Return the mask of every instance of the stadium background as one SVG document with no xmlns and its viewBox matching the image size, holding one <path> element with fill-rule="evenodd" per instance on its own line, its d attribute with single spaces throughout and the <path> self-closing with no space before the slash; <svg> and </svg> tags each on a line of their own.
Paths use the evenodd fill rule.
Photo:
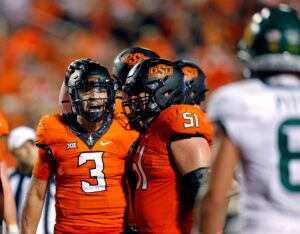
<svg viewBox="0 0 300 234">
<path fill-rule="evenodd" d="M 203 69 L 207 76 L 207 85 L 210 90 L 208 94 L 223 84 L 242 78 L 242 72 L 241 65 L 236 57 L 237 44 L 246 22 L 253 13 L 262 7 L 274 5 L 280 3 L 288 3 L 300 11 L 300 0 L 294 0 L 281 1 L 273 0 L 126 0 L 0 0 L 0 110 L 7 118 L 11 129 L 20 125 L 28 125 L 35 128 L 42 115 L 58 111 L 58 95 L 64 76 L 65 69 L 72 60 L 81 57 L 89 57 L 98 61 L 111 69 L 114 57 L 123 49 L 133 46 L 142 46 L 156 51 L 160 56 L 171 60 L 186 59 L 193 61 Z M 4 148 L 9 167 L 13 167 L 15 163 L 8 151 Z"/>
</svg>

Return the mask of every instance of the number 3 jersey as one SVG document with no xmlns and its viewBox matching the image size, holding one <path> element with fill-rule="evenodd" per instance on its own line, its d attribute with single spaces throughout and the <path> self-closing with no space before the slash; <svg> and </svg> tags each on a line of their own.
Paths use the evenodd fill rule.
<svg viewBox="0 0 300 234">
<path fill-rule="evenodd" d="M 135 171 L 138 179 L 134 197 L 134 201 L 135 215 L 139 233 L 149 233 L 153 234 L 158 233 L 170 233 L 174 234 L 179 233 L 190 233 L 192 221 L 192 209 L 189 204 L 187 190 L 183 183 L 183 177 L 177 169 L 170 152 L 170 145 L 173 139 L 179 136 L 184 136 L 188 137 L 195 136 L 201 136 L 207 139 L 210 144 L 212 140 L 212 128 L 205 115 L 198 107 L 187 105 L 174 105 L 164 110 L 160 114 L 150 125 L 142 137 L 136 154 L 134 158 L 133 170 Z"/>
<path fill-rule="evenodd" d="M 119 122 L 111 116 L 103 125 L 103 126 L 94 133 L 89 134 L 82 130 L 75 120 L 71 118 L 64 118 L 58 115 L 48 115 L 42 118 L 38 126 L 36 142 L 38 146 L 47 150 L 47 154 L 39 153 L 39 158 L 34 168 L 33 174 L 37 179 L 48 180 L 50 174 L 54 170 L 56 181 L 56 222 L 55 231 L 58 233 L 120 233 L 123 229 L 126 205 L 126 195 L 124 189 L 125 163 L 127 152 L 131 145 L 136 139 L 138 135 L 135 131 L 129 131 L 124 129 Z"/>
<path fill-rule="evenodd" d="M 244 183 L 242 197 L 242 208 L 241 212 L 245 233 L 300 233 L 300 119 L 300 88 L 290 87 L 276 87 L 268 85 L 257 79 L 253 79 L 228 85 L 221 88 L 214 93 L 211 97 L 207 110 L 208 115 L 212 121 L 219 121 L 225 128 L 227 133 L 242 153 L 242 166 L 244 173 Z"/>
</svg>

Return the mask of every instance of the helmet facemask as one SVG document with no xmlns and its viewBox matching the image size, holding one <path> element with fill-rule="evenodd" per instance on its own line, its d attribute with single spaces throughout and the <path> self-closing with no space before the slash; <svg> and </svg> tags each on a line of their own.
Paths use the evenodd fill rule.
<svg viewBox="0 0 300 234">
<path fill-rule="evenodd" d="M 116 84 L 108 77 L 102 76 L 99 74 L 94 74 L 82 75 L 79 71 L 78 73 L 74 72 L 70 77 L 67 88 L 71 99 L 72 111 L 74 114 L 79 115 L 83 117 L 87 120 L 91 122 L 96 122 L 100 121 L 105 118 L 109 113 L 113 113 L 115 104 L 114 97 L 116 88 Z"/>
<path fill-rule="evenodd" d="M 109 98 L 111 92 L 109 86 L 102 84 L 93 85 L 84 87 L 77 87 L 77 89 L 74 89 L 75 97 L 75 101 L 71 103 L 74 107 L 77 113 L 81 115 L 88 120 L 92 122 L 100 121 L 106 114 L 111 112 L 110 109 L 110 102 L 111 98 Z"/>
<path fill-rule="evenodd" d="M 141 93 L 137 95 L 127 95 L 127 97 L 125 97 L 123 102 L 122 104 L 124 113 L 130 120 L 130 122 L 145 121 L 148 116 L 146 115 L 146 111 L 149 100 L 150 95 L 148 93 L 144 92 Z"/>
</svg>

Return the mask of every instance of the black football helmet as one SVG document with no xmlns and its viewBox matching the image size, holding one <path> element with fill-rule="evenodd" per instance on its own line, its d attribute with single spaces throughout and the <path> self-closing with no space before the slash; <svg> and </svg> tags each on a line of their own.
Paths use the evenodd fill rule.
<svg viewBox="0 0 300 234">
<path fill-rule="evenodd" d="M 270 8 L 264 8 L 259 12 L 253 15 L 244 33 L 244 35 L 239 44 L 238 56 L 244 63 L 250 77 L 256 74 L 261 75 L 265 73 L 280 72 L 300 72 L 300 21 L 296 11 L 288 5 L 282 4 L 278 6 Z"/>
<path fill-rule="evenodd" d="M 111 77 L 107 69 L 103 66 L 98 63 L 87 58 L 82 58 L 72 62 L 67 69 L 65 76 L 65 81 L 66 89 L 69 95 L 71 100 L 72 112 L 77 115 L 80 115 L 89 121 L 94 122 L 98 121 L 104 118 L 109 113 L 113 113 L 115 104 L 115 93 L 117 88 L 117 84 L 115 82 Z M 103 90 L 105 90 L 107 94 L 107 98 L 95 98 L 89 97 L 88 99 L 84 99 L 82 94 L 88 92 L 95 91 L 99 93 Z M 86 109 L 83 104 L 86 102 Z"/>
<path fill-rule="evenodd" d="M 206 87 L 206 77 L 203 71 L 195 64 L 191 62 L 184 60 L 179 60 L 175 62 L 180 68 L 181 68 L 184 73 L 184 77 L 186 86 L 186 94 L 184 103 L 193 105 L 195 104 L 199 105 L 201 102 L 205 100 L 205 94 L 207 90 Z"/>
<path fill-rule="evenodd" d="M 140 122 L 142 126 L 145 120 L 151 117 L 155 117 L 163 110 L 171 105 L 183 103 L 185 94 L 185 90 L 184 75 L 180 67 L 173 62 L 164 59 L 156 58 L 158 59 L 152 58 L 143 61 L 135 65 L 130 71 L 127 77 L 125 85 L 123 86 L 124 98 L 122 104 L 124 112 L 130 122 L 135 128 L 139 128 Z"/>
<path fill-rule="evenodd" d="M 114 60 L 114 62 L 112 72 L 113 77 L 117 80 L 119 90 L 122 90 L 122 88 L 125 83 L 128 73 L 133 66 L 143 60 L 150 58 L 159 58 L 160 56 L 153 51 L 150 50 L 146 48 L 140 47 L 132 47 L 134 48 L 129 48 L 119 53 Z"/>
</svg>

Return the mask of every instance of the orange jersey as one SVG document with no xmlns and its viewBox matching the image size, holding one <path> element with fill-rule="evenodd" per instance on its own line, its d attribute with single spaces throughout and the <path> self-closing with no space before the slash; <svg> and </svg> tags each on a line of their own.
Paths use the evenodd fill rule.
<svg viewBox="0 0 300 234">
<path fill-rule="evenodd" d="M 116 118 L 107 122 L 93 134 L 83 133 L 76 128 L 76 121 L 67 121 L 61 116 L 57 114 L 44 116 L 40 122 L 37 131 L 36 145 L 46 149 L 52 154 L 46 154 L 47 158 L 41 153 L 33 171 L 33 175 L 37 178 L 47 180 L 51 176 L 51 171 L 55 171 L 56 187 L 56 222 L 55 229 L 56 233 L 118 233 L 122 232 L 124 223 L 126 206 L 127 206 L 124 180 L 125 174 L 125 161 L 128 150 L 137 137 L 137 133 L 132 134 L 132 132 L 124 129 Z M 55 163 L 52 163 L 54 158 Z"/>
<path fill-rule="evenodd" d="M 120 124 L 126 129 L 129 130 L 131 129 L 129 123 L 128 119 L 126 117 L 123 112 L 122 105 L 122 98 L 118 98 L 120 97 L 116 98 L 115 99 L 115 109 L 114 113 L 115 117 L 119 120 Z M 136 130 L 132 130 L 130 131 L 134 131 Z"/>
<path fill-rule="evenodd" d="M 175 105 L 166 109 L 152 122 L 142 138 L 137 152 L 134 159 L 133 169 L 136 173 L 138 180 L 136 188 L 134 204 L 137 226 L 140 233 L 170 233 L 174 234 L 181 233 L 190 233 L 190 229 L 192 225 L 192 208 L 188 208 L 188 201 L 186 201 L 185 191 L 183 187 L 183 177 L 177 169 L 169 152 L 169 147 L 172 137 L 183 135 L 194 136 L 201 136 L 207 139 L 208 143 L 212 144 L 212 127 L 203 111 L 196 107 L 191 105 Z"/>
<path fill-rule="evenodd" d="M 126 117 L 123 113 L 122 102 L 122 98 L 120 97 L 116 97 L 115 100 L 115 108 L 114 112 L 115 118 L 117 118 L 122 126 L 136 136 L 140 135 L 139 134 L 138 132 L 134 130 L 129 130 L 131 129 L 129 123 L 128 119 Z M 126 224 L 128 226 L 136 226 L 135 218 L 133 209 L 132 204 L 132 197 L 131 190 L 128 183 L 127 182 L 128 192 L 128 198 L 127 196 L 128 202 L 128 206 Z"/>
<path fill-rule="evenodd" d="M 130 129 L 129 121 L 123 113 L 122 104 L 122 98 L 118 97 L 114 99 L 116 100 L 115 101 L 116 106 L 115 109 L 114 114 L 121 124 L 125 129 Z M 128 198 L 128 205 L 127 220 L 126 222 L 127 226 L 136 226 L 136 224 L 133 210 L 132 203 L 132 196 L 130 188 L 128 184 L 127 183 L 128 189 L 128 193 L 129 191 Z M 140 135 L 139 134 L 137 131 L 133 130 L 131 130 L 131 132 L 135 132 L 136 136 Z"/>
<path fill-rule="evenodd" d="M 1 151 L 0 153 L 0 162 L 4 161 L 5 159 Z"/>
<path fill-rule="evenodd" d="M 118 97 L 118 98 L 115 99 L 115 104 L 116 104 L 114 113 L 115 117 L 119 120 L 120 124 L 126 129 L 129 130 L 134 131 L 138 134 L 136 130 L 132 130 L 128 120 L 124 113 L 123 114 L 122 103 L 122 99 Z"/>
<path fill-rule="evenodd" d="M 114 114 L 117 114 L 118 115 L 123 113 L 122 104 L 122 98 L 120 97 L 116 97 L 115 100 L 115 107 Z M 126 118 L 125 115 L 124 117 Z"/>
</svg>

